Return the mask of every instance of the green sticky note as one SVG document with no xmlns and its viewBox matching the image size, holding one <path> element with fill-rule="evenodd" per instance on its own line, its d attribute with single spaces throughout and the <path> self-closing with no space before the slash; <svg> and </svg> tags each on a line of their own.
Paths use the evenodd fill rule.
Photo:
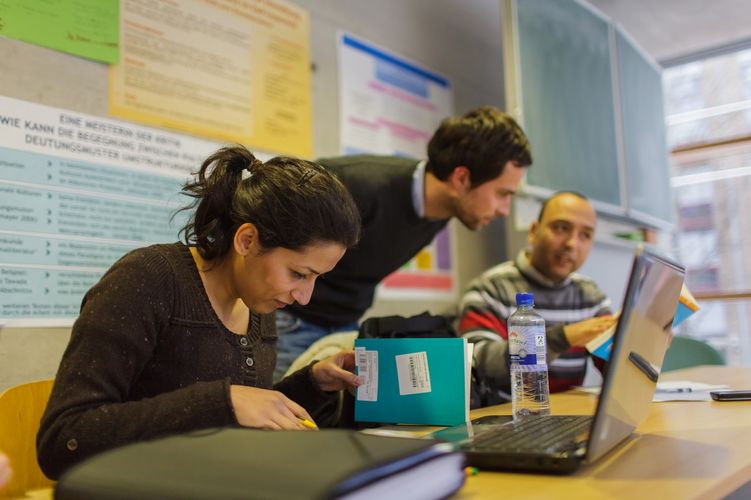
<svg viewBox="0 0 751 500">
<path fill-rule="evenodd" d="M 0 35 L 69 53 L 78 56 L 113 64 L 119 62 L 119 0 L 0 0 Z"/>
</svg>

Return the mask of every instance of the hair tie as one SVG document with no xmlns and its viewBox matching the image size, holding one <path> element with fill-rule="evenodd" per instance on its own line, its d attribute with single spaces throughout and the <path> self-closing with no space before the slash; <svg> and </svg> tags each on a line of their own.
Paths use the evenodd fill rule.
<svg viewBox="0 0 751 500">
<path fill-rule="evenodd" d="M 230 166 L 230 170 L 235 174 L 240 173 L 244 180 L 248 180 L 252 177 L 254 172 L 263 165 L 263 162 L 255 158 L 251 159 L 248 159 L 244 161 L 239 161 L 235 163 Z"/>
<path fill-rule="evenodd" d="M 244 176 L 244 180 L 250 180 L 253 176 L 255 171 L 257 171 L 264 163 L 256 158 L 253 158 L 253 160 L 249 161 L 244 168 L 247 172 Z"/>
</svg>

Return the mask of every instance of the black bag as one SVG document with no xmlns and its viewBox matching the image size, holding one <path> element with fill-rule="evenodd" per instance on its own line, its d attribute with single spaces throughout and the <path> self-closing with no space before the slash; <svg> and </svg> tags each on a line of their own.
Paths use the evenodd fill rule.
<svg viewBox="0 0 751 500">
<path fill-rule="evenodd" d="M 362 322 L 359 329 L 359 338 L 385 338 L 446 337 L 458 337 L 448 318 L 437 315 L 432 315 L 426 311 L 420 314 L 408 317 L 398 316 L 372 317 Z"/>
</svg>

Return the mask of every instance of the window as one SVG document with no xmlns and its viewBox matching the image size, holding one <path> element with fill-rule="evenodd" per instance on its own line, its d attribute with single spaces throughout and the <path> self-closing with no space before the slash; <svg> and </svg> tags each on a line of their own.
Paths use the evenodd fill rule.
<svg viewBox="0 0 751 500">
<path fill-rule="evenodd" d="M 707 294 L 725 296 L 733 293 L 742 294 L 751 290 L 751 161 L 751 50 L 740 52 L 667 69 L 663 72 L 669 145 L 671 149 L 671 181 L 677 221 L 673 242 L 674 250 L 687 269 L 687 285 L 696 295 Z M 704 339 L 722 351 L 729 363 L 751 365 L 751 298 L 738 300 L 699 301 L 702 308 L 679 328 L 681 333 Z"/>
</svg>

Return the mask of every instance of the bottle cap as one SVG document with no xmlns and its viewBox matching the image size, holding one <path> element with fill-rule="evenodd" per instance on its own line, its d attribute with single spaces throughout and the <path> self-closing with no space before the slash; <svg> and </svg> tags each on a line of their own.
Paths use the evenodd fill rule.
<svg viewBox="0 0 751 500">
<path fill-rule="evenodd" d="M 534 305 L 534 293 L 516 293 L 516 300 L 517 306 L 528 305 Z"/>
</svg>

